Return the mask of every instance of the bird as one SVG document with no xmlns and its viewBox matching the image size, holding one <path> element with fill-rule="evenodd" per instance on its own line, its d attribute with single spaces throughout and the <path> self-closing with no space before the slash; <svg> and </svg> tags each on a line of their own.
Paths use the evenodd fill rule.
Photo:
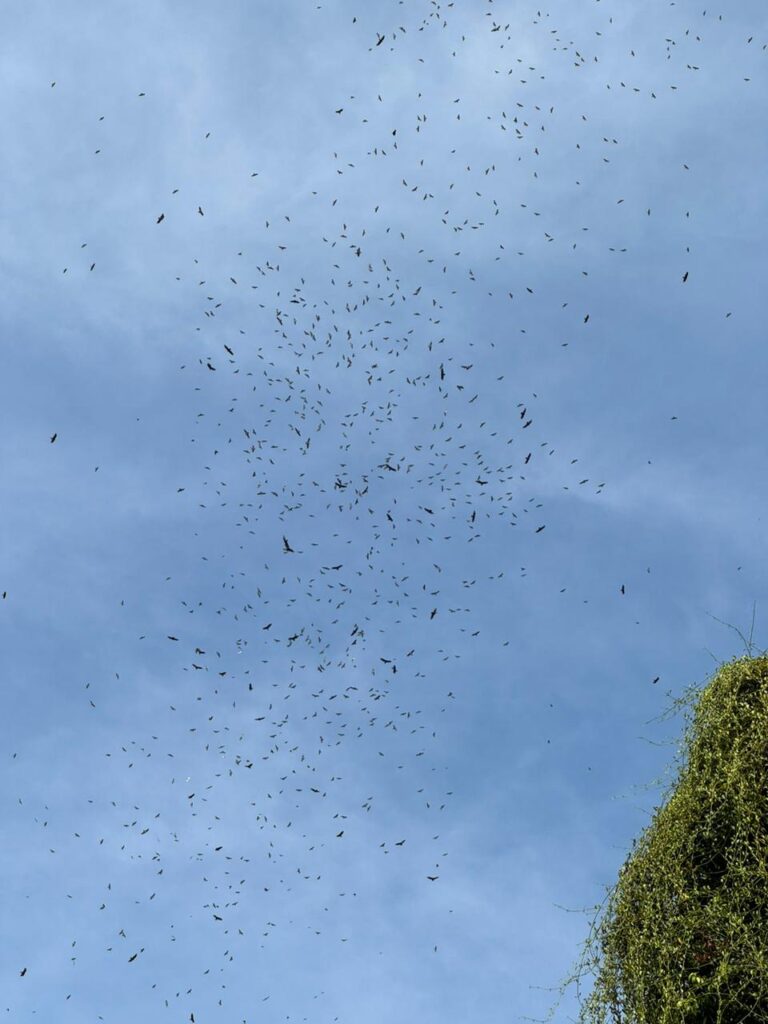
<svg viewBox="0 0 768 1024">
<path fill-rule="evenodd" d="M 283 543 L 283 549 L 284 553 L 295 553 L 289 542 L 287 538 L 283 535 L 282 539 Z"/>
<path fill-rule="evenodd" d="M 165 215 L 166 214 L 162 213 L 157 217 L 156 223 L 159 224 L 165 219 Z"/>
</svg>

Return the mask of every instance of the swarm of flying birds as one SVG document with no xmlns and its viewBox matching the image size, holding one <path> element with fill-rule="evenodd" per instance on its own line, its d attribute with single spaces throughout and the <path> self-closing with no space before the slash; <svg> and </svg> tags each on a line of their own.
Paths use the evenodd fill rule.
<svg viewBox="0 0 768 1024">
<path fill-rule="evenodd" d="M 348 5 L 353 43 L 370 66 L 370 78 L 327 110 L 332 147 L 307 196 L 272 196 L 259 222 L 258 243 L 217 212 L 213 196 L 181 180 L 160 202 L 141 211 L 153 249 L 174 253 L 180 329 L 190 336 L 189 359 L 175 371 L 197 405 L 186 429 L 193 469 L 167 485 L 189 525 L 184 544 L 195 573 L 154 580 L 174 609 L 161 623 L 149 602 L 135 644 L 150 658 L 170 659 L 172 682 L 130 735 L 104 752 L 103 779 L 119 783 L 119 797 L 83 796 L 82 822 L 62 824 L 45 804 L 27 804 L 48 855 L 88 845 L 94 928 L 110 970 L 153 979 L 143 965 L 165 943 L 182 942 L 184 926 L 163 896 L 171 879 L 182 888 L 213 962 L 191 981 L 157 984 L 158 1005 L 179 1009 L 175 1019 L 202 1020 L 200 990 L 215 981 L 224 1019 L 262 1020 L 256 1013 L 228 1017 L 227 978 L 251 970 L 245 950 L 268 948 L 290 924 L 275 907 L 307 907 L 314 936 L 337 947 L 350 938 L 333 920 L 356 895 L 338 876 L 361 846 L 373 865 L 407 863 L 422 887 L 450 886 L 450 853 L 443 838 L 453 790 L 438 740 L 439 717 L 453 704 L 456 672 L 475 686 L 476 657 L 510 642 L 494 608 L 509 616 L 524 595 L 528 571 L 517 552 L 547 544 L 547 506 L 568 491 L 598 501 L 607 484 L 584 467 L 581 453 L 548 437 L 541 395 L 510 374 L 510 353 L 540 342 L 559 360 L 601 326 L 599 293 L 590 277 L 596 246 L 623 260 L 654 215 L 650 185 L 636 210 L 629 210 L 613 172 L 627 140 L 620 121 L 631 103 L 653 111 L 695 85 L 708 46 L 717 46 L 720 16 L 698 12 L 672 38 L 656 27 L 660 59 L 613 52 L 611 13 L 601 16 L 602 32 L 573 39 L 539 10 L 524 25 L 546 59 L 530 61 L 509 4 L 489 3 L 469 27 L 448 2 L 401 6 L 397 25 L 375 25 L 377 12 Z M 426 38 L 449 70 L 475 45 L 488 57 L 469 96 L 432 90 L 430 61 L 419 55 Z M 563 91 L 603 66 L 613 115 L 580 108 Z M 588 196 L 581 209 L 566 209 L 549 187 L 552 157 L 568 150 L 573 187 Z M 131 922 L 118 919 L 106 854 L 134 865 Z M 407 67 L 409 96 L 394 103 L 378 92 L 377 73 Z M 685 238 L 672 258 L 674 287 L 693 285 L 691 247 Z M 109 699 L 102 683 L 87 682 L 82 695 L 94 729 Z M 676 170 L 676 213 L 683 236 L 689 222 L 685 164 Z M 385 805 L 394 786 L 410 810 L 401 826 Z M 36 985 L 34 962 L 18 966 L 19 984 Z M 57 456 L 68 442 L 62 426 L 47 434 Z M 242 167 L 243 186 L 259 188 L 260 172 Z M 630 602 L 632 587 L 617 579 L 613 590 Z M 103 258 L 81 264 L 96 280 Z M 216 146 L 216 131 L 200 128 L 204 145 Z M 131 98 L 151 108 L 149 88 Z M 76 281 L 77 255 L 63 271 Z M 65 952 L 76 969 L 78 950 Z"/>
</svg>

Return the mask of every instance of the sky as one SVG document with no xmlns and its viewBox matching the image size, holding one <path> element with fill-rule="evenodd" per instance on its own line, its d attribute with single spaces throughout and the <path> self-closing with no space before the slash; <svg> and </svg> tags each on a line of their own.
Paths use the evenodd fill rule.
<svg viewBox="0 0 768 1024">
<path fill-rule="evenodd" d="M 768 14 L 758 0 L 705 9 L 687 0 L 516 0 L 382 0 L 54 3 L 7 3 L 0 49 L 3 120 L 0 266 L 5 284 L 2 308 L 0 568 L 2 814 L 1 1011 L 12 1022 L 176 1021 L 448 1024 L 577 1018 L 577 990 L 557 991 L 578 958 L 591 918 L 670 783 L 683 722 L 661 717 L 674 699 L 745 649 L 741 633 L 768 647 L 765 288 Z"/>
</svg>

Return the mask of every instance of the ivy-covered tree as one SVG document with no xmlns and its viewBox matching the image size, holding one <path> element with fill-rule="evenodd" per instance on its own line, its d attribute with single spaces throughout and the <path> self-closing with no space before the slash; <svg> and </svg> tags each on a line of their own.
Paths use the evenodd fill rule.
<svg viewBox="0 0 768 1024">
<path fill-rule="evenodd" d="M 676 704 L 685 704 L 688 722 L 681 748 L 678 775 L 650 823 L 638 840 L 592 924 L 576 981 L 589 974 L 594 980 L 589 995 L 581 1001 L 579 1024 L 749 1024 L 768 1021 L 768 656 L 740 658 L 721 667 L 705 687 L 692 689 Z"/>
</svg>

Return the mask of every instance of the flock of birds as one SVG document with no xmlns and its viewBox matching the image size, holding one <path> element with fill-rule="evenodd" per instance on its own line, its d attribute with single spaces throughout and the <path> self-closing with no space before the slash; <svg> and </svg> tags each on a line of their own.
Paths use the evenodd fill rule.
<svg viewBox="0 0 768 1024">
<path fill-rule="evenodd" d="M 142 213 L 161 251 L 168 230 L 189 231 L 175 282 L 181 328 L 191 328 L 195 352 L 178 369 L 198 408 L 188 434 L 194 469 L 168 484 L 179 505 L 183 549 L 195 572 L 156 580 L 172 613 L 160 624 L 150 602 L 136 643 L 148 663 L 157 657 L 176 669 L 143 722 L 143 732 L 104 752 L 104 779 L 123 779 L 122 798 L 86 797 L 77 830 L 59 842 L 89 849 L 108 971 L 135 970 L 165 942 L 183 941 L 184 922 L 163 920 L 160 905 L 169 873 L 181 887 L 213 962 L 187 985 L 142 974 L 163 1004 L 202 1024 L 200 1001 L 215 977 L 223 1019 L 252 1022 L 227 1003 L 226 979 L 248 968 L 239 952 L 247 940 L 266 948 L 285 922 L 272 921 L 274 894 L 304 907 L 347 841 L 368 842 L 379 795 L 349 785 L 350 773 L 413 807 L 401 828 L 388 815 L 369 856 L 396 857 L 410 845 L 420 848 L 419 884 L 432 888 L 445 881 L 447 851 L 440 836 L 453 793 L 438 741 L 437 718 L 457 697 L 441 685 L 447 663 L 473 685 L 474 650 L 510 647 L 489 609 L 508 616 L 527 575 L 515 548 L 546 542 L 547 502 L 538 495 L 545 477 L 562 492 L 590 489 L 596 501 L 607 485 L 582 468 L 578 452 L 561 451 L 539 426 L 537 391 L 518 394 L 508 371 L 511 345 L 549 344 L 553 359 L 586 336 L 601 313 L 589 274 L 599 247 L 620 258 L 630 250 L 634 221 L 610 175 L 624 139 L 605 132 L 605 119 L 559 101 L 570 79 L 610 62 L 611 16 L 595 36 L 576 44 L 539 11 L 527 30 L 549 53 L 543 68 L 514 55 L 521 41 L 496 2 L 483 3 L 475 40 L 454 26 L 454 3 L 402 4 L 402 24 L 361 37 L 374 13 L 350 15 L 371 61 L 407 62 L 414 95 L 394 108 L 364 84 L 329 111 L 339 142 L 329 167 L 295 209 L 288 199 L 265 216 L 256 259 L 253 241 L 227 237 L 207 254 L 186 216 L 215 231 L 216 209 L 180 184 L 158 206 Z M 721 15 L 699 12 L 680 36 L 657 41 L 668 74 L 649 84 L 636 53 L 621 54 L 627 80 L 610 76 L 605 88 L 637 103 L 661 105 L 699 73 L 694 54 L 716 41 Z M 447 65 L 474 44 L 493 57 L 472 98 L 456 95 L 433 106 L 432 68 L 411 49 L 422 33 L 440 33 Z M 560 135 L 573 154 L 566 172 L 597 204 L 605 221 L 583 225 L 547 194 Z M 110 918 L 115 892 L 96 868 L 105 849 L 140 866 L 129 924 Z M 353 892 L 330 892 L 323 880 L 313 933 L 320 938 Z M 88 714 L 98 717 L 110 684 L 84 683 Z M 101 269 L 83 242 L 81 260 L 62 269 L 72 278 Z M 674 284 L 688 287 L 690 246 L 682 242 Z M 509 102 L 482 107 L 484 90 L 495 96 L 502 78 Z M 681 229 L 687 224 L 684 165 L 679 168 Z M 35 984 L 35 964 L 18 964 L 19 982 Z M 62 425 L 50 425 L 49 444 L 68 444 Z M 48 833 L 48 807 L 33 808 L 42 835 Z M 243 168 L 244 183 L 260 187 L 261 172 Z M 476 334 L 471 319 L 481 309 L 492 310 Z M 325 259 L 305 239 L 317 230 Z M 200 132 L 204 145 L 216 145 L 216 132 Z M 504 155 L 484 163 L 484 146 Z M 630 212 L 653 220 L 653 207 Z M 119 1019 L 105 1008 L 97 1019 Z M 151 88 L 136 101 L 152 103 Z"/>
</svg>

